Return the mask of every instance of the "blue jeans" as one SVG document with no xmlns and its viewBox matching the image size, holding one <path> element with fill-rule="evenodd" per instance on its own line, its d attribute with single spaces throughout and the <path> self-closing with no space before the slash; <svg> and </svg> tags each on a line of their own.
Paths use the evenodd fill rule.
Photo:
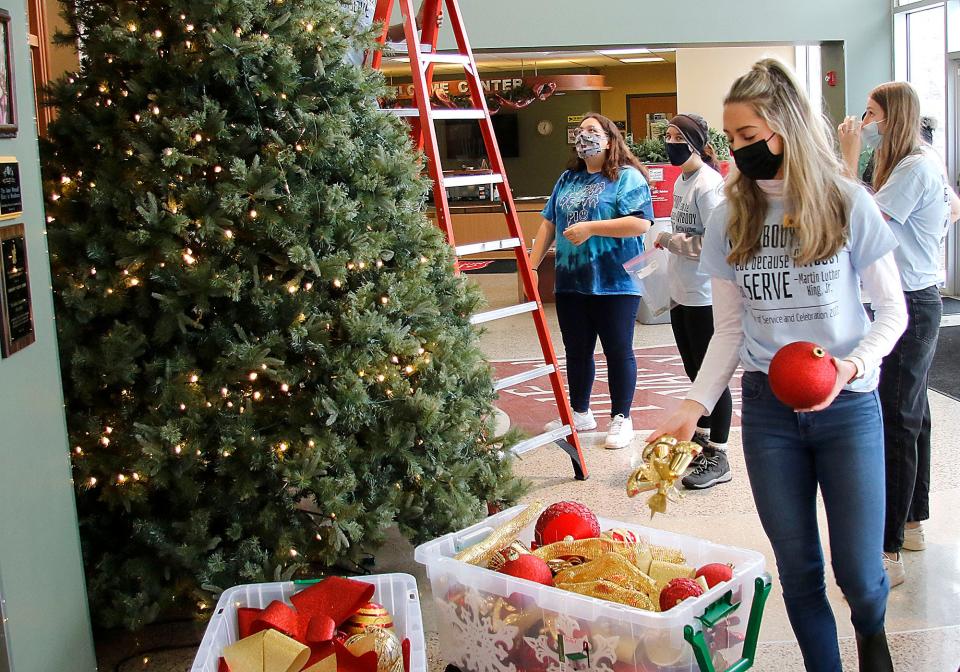
<svg viewBox="0 0 960 672">
<path fill-rule="evenodd" d="M 787 611 L 809 672 L 842 672 L 835 619 L 826 596 L 824 564 L 817 519 L 817 488 L 822 492 L 829 529 L 832 564 L 836 578 L 850 606 L 852 623 L 858 634 L 867 638 L 883 628 L 889 584 L 881 559 L 884 524 L 884 459 L 882 418 L 878 394 L 843 391 L 827 409 L 814 413 L 797 413 L 774 398 L 765 374 L 747 371 L 742 378 L 742 420 L 744 453 L 751 487 L 761 522 L 774 550 Z"/>
<path fill-rule="evenodd" d="M 641 297 L 633 295 L 590 295 L 575 293 L 557 293 L 555 298 L 559 325 L 566 353 L 568 382 L 572 409 L 583 414 L 590 408 L 590 397 L 595 376 L 594 351 L 598 336 L 606 359 L 611 402 L 611 417 L 620 414 L 629 418 L 635 393 L 637 377 L 637 366 L 633 348 L 634 327 Z"/>
</svg>

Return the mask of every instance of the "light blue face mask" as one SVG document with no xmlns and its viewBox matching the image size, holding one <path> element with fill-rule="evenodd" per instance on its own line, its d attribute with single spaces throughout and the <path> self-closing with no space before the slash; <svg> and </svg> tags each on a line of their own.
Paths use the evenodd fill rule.
<svg viewBox="0 0 960 672">
<path fill-rule="evenodd" d="M 876 120 L 862 126 L 860 135 L 863 146 L 875 150 L 882 140 L 882 135 L 879 130 L 878 122 L 884 120 Z"/>
</svg>

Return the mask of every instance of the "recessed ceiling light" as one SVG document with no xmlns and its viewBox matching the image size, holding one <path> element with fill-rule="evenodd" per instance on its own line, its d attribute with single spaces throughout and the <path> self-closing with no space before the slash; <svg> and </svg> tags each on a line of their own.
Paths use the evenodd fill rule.
<svg viewBox="0 0 960 672">
<path fill-rule="evenodd" d="M 597 53 L 607 56 L 615 56 L 637 54 L 643 54 L 650 53 L 650 49 L 638 47 L 634 47 L 632 48 L 627 48 L 604 50 L 597 50 Z"/>
<path fill-rule="evenodd" d="M 675 52 L 677 48 L 651 48 L 650 51 L 655 53 L 668 52 Z"/>
<path fill-rule="evenodd" d="M 623 63 L 630 63 L 628 64 L 639 63 L 664 62 L 664 59 L 659 57 L 646 57 L 642 58 L 629 58 L 619 59 Z"/>
</svg>

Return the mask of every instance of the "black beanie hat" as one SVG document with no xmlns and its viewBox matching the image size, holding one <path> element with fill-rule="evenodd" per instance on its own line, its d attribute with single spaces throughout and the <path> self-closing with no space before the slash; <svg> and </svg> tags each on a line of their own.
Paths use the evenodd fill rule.
<svg viewBox="0 0 960 672">
<path fill-rule="evenodd" d="M 686 141 L 696 153 L 702 155 L 705 146 L 709 140 L 709 134 L 708 125 L 705 119 L 699 115 L 693 114 L 679 114 L 670 120 L 669 125 L 677 128 L 681 133 Z"/>
</svg>

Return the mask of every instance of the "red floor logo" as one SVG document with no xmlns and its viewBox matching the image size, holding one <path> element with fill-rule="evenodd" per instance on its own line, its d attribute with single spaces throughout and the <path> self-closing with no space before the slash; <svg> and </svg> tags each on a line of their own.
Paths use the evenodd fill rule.
<svg viewBox="0 0 960 672">
<path fill-rule="evenodd" d="M 681 358 L 675 346 L 655 346 L 635 350 L 638 368 L 637 385 L 631 415 L 635 429 L 653 429 L 675 409 L 686 395 L 691 384 L 684 371 Z M 517 426 L 531 434 L 542 433 L 544 424 L 558 417 L 549 380 L 544 377 L 500 391 L 498 407 L 510 417 L 511 426 Z M 606 432 L 611 404 L 605 356 L 598 353 L 595 357 L 596 375 L 590 401 L 590 405 L 598 422 L 598 431 Z M 542 359 L 492 361 L 496 377 L 500 379 L 529 370 L 543 363 Z M 740 404 L 739 368 L 731 383 L 734 405 L 733 426 L 739 426 Z M 561 370 L 566 378 L 566 359 L 559 358 Z"/>
</svg>

